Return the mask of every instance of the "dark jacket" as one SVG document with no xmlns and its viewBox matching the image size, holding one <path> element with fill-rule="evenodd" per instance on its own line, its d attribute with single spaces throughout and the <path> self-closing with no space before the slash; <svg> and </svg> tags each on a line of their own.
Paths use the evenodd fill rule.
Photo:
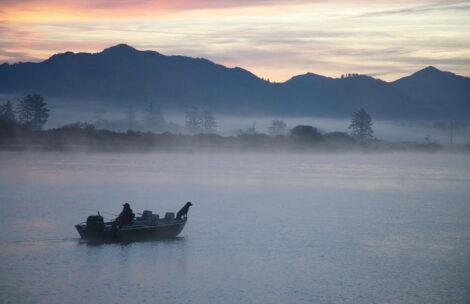
<svg viewBox="0 0 470 304">
<path fill-rule="evenodd" d="M 132 210 L 129 206 L 124 206 L 124 208 L 116 220 L 116 221 L 120 226 L 131 223 L 134 220 L 135 216 Z"/>
</svg>

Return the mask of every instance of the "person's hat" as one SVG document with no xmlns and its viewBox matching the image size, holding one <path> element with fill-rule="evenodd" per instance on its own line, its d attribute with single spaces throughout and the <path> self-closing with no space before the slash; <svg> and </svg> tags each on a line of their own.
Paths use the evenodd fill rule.
<svg viewBox="0 0 470 304">
<path fill-rule="evenodd" d="M 131 206 L 127 203 L 123 204 L 123 206 L 127 207 Z"/>
</svg>

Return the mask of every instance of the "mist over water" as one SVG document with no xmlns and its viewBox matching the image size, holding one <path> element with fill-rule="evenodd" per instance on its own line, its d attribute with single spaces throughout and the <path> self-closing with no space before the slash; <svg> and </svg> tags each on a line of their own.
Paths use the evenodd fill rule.
<svg viewBox="0 0 470 304">
<path fill-rule="evenodd" d="M 161 303 L 467 303 L 470 295 L 470 155 L 396 153 L 392 154 L 115 154 L 10 153 L 3 152 L 0 156 L 0 219 L 4 227 L 0 231 L 0 303 L 134 303 L 138 302 Z M 117 214 L 124 202 L 130 202 L 135 213 L 149 209 L 162 215 L 167 211 L 177 211 L 188 200 L 193 202 L 188 222 L 180 237 L 173 241 L 92 245 L 80 241 L 73 226 L 97 211 Z"/>
<path fill-rule="evenodd" d="M 310 116 L 306 117 L 259 115 L 236 116 L 214 113 L 217 123 L 216 133 L 225 136 L 234 136 L 250 128 L 254 128 L 256 132 L 268 134 L 270 126 L 273 120 L 283 120 L 291 130 L 297 125 L 310 125 L 319 129 L 322 133 L 335 132 L 343 132 L 350 133 L 349 126 L 351 122 L 351 117 L 339 118 L 334 118 Z M 450 143 L 451 132 L 448 121 L 398 121 L 376 119 L 372 113 L 374 136 L 380 140 L 395 142 L 411 142 L 424 143 L 429 141 L 444 144 Z M 52 102 L 53 110 L 49 121 L 45 127 L 50 128 L 55 128 L 78 121 L 96 123 L 96 110 L 102 110 L 101 118 L 113 122 L 106 127 L 119 131 L 127 131 L 129 127 L 127 120 L 128 108 L 86 106 L 81 105 L 81 108 L 73 108 Z M 178 128 L 170 128 L 169 132 L 178 133 L 184 133 L 185 113 L 161 110 L 167 123 L 174 123 Z M 457 128 L 452 131 L 452 142 L 460 144 L 470 143 L 470 128 L 466 124 L 466 128 Z M 136 109 L 135 113 L 137 121 L 145 120 L 145 111 Z M 432 127 L 436 123 L 445 124 L 444 128 Z M 149 130 L 156 132 L 163 132 L 168 130 Z M 141 131 L 150 131 L 144 127 Z"/>
</svg>

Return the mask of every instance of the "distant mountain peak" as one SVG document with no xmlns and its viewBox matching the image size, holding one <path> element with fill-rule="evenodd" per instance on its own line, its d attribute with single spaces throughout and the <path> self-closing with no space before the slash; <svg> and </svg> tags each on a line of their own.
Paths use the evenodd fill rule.
<svg viewBox="0 0 470 304">
<path fill-rule="evenodd" d="M 125 55 L 131 54 L 138 51 L 134 48 L 126 44 L 118 44 L 105 49 L 99 54 Z M 56 62 L 59 60 L 61 61 L 70 59 L 74 57 L 75 55 L 80 54 L 84 54 L 82 53 L 76 53 L 68 51 L 67 52 L 54 54 L 49 59 L 45 60 L 49 62 L 53 61 Z"/>
<path fill-rule="evenodd" d="M 102 53 L 128 53 L 134 52 L 138 51 L 134 48 L 126 44 L 117 44 L 117 45 L 107 48 L 102 51 Z"/>
<path fill-rule="evenodd" d="M 125 107 L 131 105 L 143 109 L 149 103 L 154 103 L 163 109 L 184 111 L 193 106 L 229 113 L 252 113 L 274 115 L 287 115 L 348 116 L 362 106 L 375 117 L 390 118 L 413 118 L 453 119 L 470 117 L 470 78 L 457 75 L 429 66 L 413 74 L 392 82 L 385 82 L 367 75 L 347 74 L 340 78 L 327 77 L 312 73 L 295 76 L 285 82 L 272 84 L 241 68 L 228 68 L 205 59 L 182 56 L 167 56 L 151 50 L 138 50 L 126 44 L 117 44 L 99 52 L 93 53 L 59 53 L 40 63 L 0 64 L 0 93 L 20 95 L 38 92 L 46 98 L 54 98 L 61 101 L 64 105 L 90 107 L 95 105 Z"/>
<path fill-rule="evenodd" d="M 317 80 L 322 79 L 326 79 L 327 77 L 313 73 L 309 72 L 304 74 L 294 76 L 285 82 L 287 83 L 291 82 L 304 81 Z"/>
<path fill-rule="evenodd" d="M 427 67 L 421 70 L 424 71 L 440 71 L 440 70 L 433 66 L 429 66 Z"/>
<path fill-rule="evenodd" d="M 429 66 L 425 68 L 414 73 L 410 75 L 397 80 L 393 83 L 397 83 L 405 79 L 411 79 L 415 78 L 422 79 L 441 79 L 449 78 L 462 77 L 455 74 L 451 72 L 443 71 L 433 66 Z"/>
<path fill-rule="evenodd" d="M 309 72 L 306 73 L 302 75 L 299 76 L 302 76 L 314 78 L 316 78 L 321 77 L 319 78 L 324 78 L 326 77 L 318 74 L 317 74 Z"/>
<path fill-rule="evenodd" d="M 58 53 L 53 55 L 46 60 L 47 61 L 49 62 L 52 61 L 65 59 L 73 57 L 75 54 L 75 53 L 68 51 L 63 53 Z"/>
<path fill-rule="evenodd" d="M 442 72 L 442 71 L 433 66 L 429 66 L 425 68 L 415 73 L 415 74 L 418 73 L 436 73 L 436 72 L 438 73 Z"/>
</svg>

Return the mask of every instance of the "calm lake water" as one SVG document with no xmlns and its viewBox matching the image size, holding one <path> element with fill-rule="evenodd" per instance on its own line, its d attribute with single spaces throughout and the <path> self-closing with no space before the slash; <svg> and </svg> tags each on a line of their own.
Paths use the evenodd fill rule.
<svg viewBox="0 0 470 304">
<path fill-rule="evenodd" d="M 216 154 L 104 154 L 0 153 L 0 303 L 470 303 L 470 156 L 437 154 L 290 154 L 270 155 L 242 154 L 238 155 Z M 135 213 L 148 209 L 163 215 L 167 211 L 177 211 L 188 200 L 193 202 L 186 228 L 177 240 L 141 243 L 92 245 L 80 241 L 73 226 L 98 210 L 118 214 L 124 202 L 130 202 Z"/>
</svg>

